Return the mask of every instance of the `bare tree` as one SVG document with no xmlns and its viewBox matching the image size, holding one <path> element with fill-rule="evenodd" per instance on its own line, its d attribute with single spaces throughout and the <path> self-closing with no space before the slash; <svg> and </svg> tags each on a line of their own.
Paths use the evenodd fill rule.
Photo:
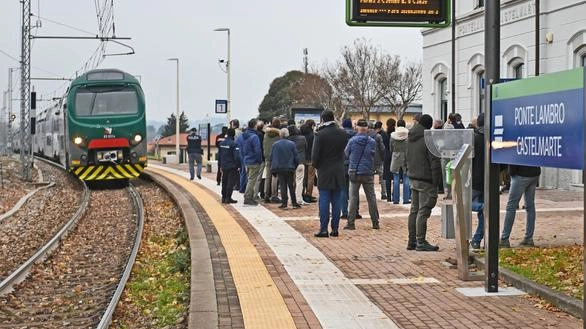
<svg viewBox="0 0 586 329">
<path fill-rule="evenodd" d="M 320 108 L 333 110 L 337 117 L 343 109 L 341 99 L 335 94 L 334 90 L 327 80 L 318 73 L 309 73 L 304 75 L 302 80 L 299 81 L 293 89 L 292 93 L 295 99 L 304 104 Z M 343 117 L 343 111 L 341 117 Z"/>
<path fill-rule="evenodd" d="M 404 65 L 400 65 L 400 60 L 397 58 L 392 59 L 388 58 L 384 61 L 383 67 L 389 67 L 383 71 L 391 72 L 390 68 L 396 67 L 396 74 L 388 74 L 379 70 L 379 81 L 381 81 L 382 91 L 384 95 L 382 100 L 389 105 L 396 114 L 399 119 L 402 119 L 408 106 L 413 102 L 421 99 L 422 83 L 422 66 L 421 62 L 416 63 L 412 62 Z"/>
<path fill-rule="evenodd" d="M 380 64 L 382 55 L 380 51 L 372 45 L 364 38 L 355 40 L 352 47 L 346 45 L 342 50 L 342 59 L 337 62 L 334 66 L 326 66 L 325 71 L 326 78 L 332 87 L 336 95 L 346 104 L 360 110 L 364 118 L 368 120 L 371 108 L 379 102 L 383 96 L 381 89 L 378 85 L 379 81 L 377 68 Z"/>
</svg>

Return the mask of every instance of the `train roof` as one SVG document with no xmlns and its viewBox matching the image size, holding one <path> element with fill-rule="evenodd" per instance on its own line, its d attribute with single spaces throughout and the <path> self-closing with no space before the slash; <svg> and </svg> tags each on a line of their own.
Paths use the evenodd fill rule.
<svg viewBox="0 0 586 329">
<path fill-rule="evenodd" d="M 72 85 L 79 84 L 92 83 L 99 82 L 97 83 L 110 82 L 121 82 L 134 83 L 139 84 L 139 82 L 133 75 L 118 69 L 94 69 L 96 70 L 91 70 L 84 73 L 80 76 L 73 80 Z"/>
</svg>

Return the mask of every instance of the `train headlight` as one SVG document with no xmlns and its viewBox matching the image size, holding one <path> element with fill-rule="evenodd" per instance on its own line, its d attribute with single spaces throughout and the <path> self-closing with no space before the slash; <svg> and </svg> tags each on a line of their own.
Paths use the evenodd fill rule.
<svg viewBox="0 0 586 329">
<path fill-rule="evenodd" d="M 137 143 L 140 143 L 142 140 L 142 136 L 140 134 L 136 134 L 134 137 L 134 141 Z"/>
<path fill-rule="evenodd" d="M 83 140 L 81 137 L 76 137 L 74 138 L 74 142 L 77 146 L 78 145 L 82 144 Z"/>
</svg>

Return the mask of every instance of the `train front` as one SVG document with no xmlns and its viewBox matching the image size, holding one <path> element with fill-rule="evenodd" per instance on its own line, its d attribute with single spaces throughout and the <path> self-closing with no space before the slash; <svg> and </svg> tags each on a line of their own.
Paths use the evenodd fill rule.
<svg viewBox="0 0 586 329">
<path fill-rule="evenodd" d="M 66 127 L 68 144 L 67 157 L 68 169 L 82 180 L 87 181 L 137 178 L 145 167 L 147 162 L 146 120 L 145 115 L 145 101 L 143 92 L 137 79 L 127 73 L 117 70 L 94 70 L 87 73 L 73 81 L 68 94 Z"/>
</svg>

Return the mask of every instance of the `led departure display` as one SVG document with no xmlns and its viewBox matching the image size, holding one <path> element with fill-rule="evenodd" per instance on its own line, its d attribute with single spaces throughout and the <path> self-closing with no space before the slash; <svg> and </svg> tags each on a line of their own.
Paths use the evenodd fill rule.
<svg viewBox="0 0 586 329">
<path fill-rule="evenodd" d="M 357 22 L 423 22 L 438 23 L 447 21 L 447 4 L 448 0 L 352 0 L 352 21 Z"/>
</svg>

